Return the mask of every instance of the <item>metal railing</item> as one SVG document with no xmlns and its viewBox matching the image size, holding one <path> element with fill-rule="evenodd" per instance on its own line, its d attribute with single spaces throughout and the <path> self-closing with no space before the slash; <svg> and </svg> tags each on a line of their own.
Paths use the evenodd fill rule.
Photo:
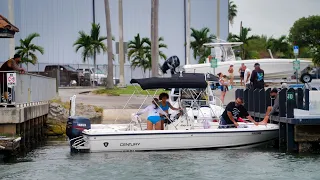
<svg viewBox="0 0 320 180">
<path fill-rule="evenodd" d="M 39 75 L 33 74 L 20 74 L 19 72 L 9 71 L 11 72 L 5 71 L 0 71 L 0 86 L 1 100 L 0 105 L 14 105 L 30 103 L 35 103 L 39 102 L 48 101 L 56 97 L 57 93 L 56 88 L 56 79 Z"/>
</svg>

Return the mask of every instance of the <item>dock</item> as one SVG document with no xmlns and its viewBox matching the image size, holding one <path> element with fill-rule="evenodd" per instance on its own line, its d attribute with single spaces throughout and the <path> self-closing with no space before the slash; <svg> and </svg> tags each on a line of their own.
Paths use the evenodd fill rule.
<svg viewBox="0 0 320 180">
<path fill-rule="evenodd" d="M 15 80 L 9 92 L 9 101 L 2 101 L 0 104 L 0 154 L 15 154 L 24 151 L 29 151 L 45 138 L 44 131 L 45 125 L 49 111 L 49 101 L 57 96 L 56 83 L 56 79 L 32 74 L 21 74 L 13 72 L 0 72 L 3 73 L 14 73 Z M 3 94 L 3 90 L 1 90 L 1 94 Z"/>
<path fill-rule="evenodd" d="M 319 151 L 320 139 L 320 106 L 314 107 L 320 97 L 320 91 L 313 88 L 312 89 L 300 88 L 291 88 L 287 89 L 286 88 L 280 90 L 278 94 L 279 98 L 279 116 L 270 116 L 269 122 L 279 124 L 279 138 L 277 141 L 280 149 L 284 149 L 288 152 L 312 152 Z M 274 101 L 275 100 L 270 98 L 271 89 L 251 90 L 238 89 L 234 92 L 236 97 L 243 97 L 245 105 L 250 114 L 256 121 L 260 121 L 264 118 L 268 106 L 272 106 Z M 309 108 L 311 104 L 313 107 Z"/>
</svg>

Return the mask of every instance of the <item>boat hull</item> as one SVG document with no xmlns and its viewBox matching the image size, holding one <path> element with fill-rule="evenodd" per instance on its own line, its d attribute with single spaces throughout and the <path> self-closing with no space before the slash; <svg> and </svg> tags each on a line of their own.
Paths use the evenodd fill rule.
<svg viewBox="0 0 320 180">
<path fill-rule="evenodd" d="M 88 148 L 89 152 L 122 151 L 139 151 L 162 150 L 173 150 L 196 149 L 225 148 L 237 148 L 250 146 L 251 147 L 257 146 L 274 139 L 278 137 L 278 127 L 277 127 L 267 129 L 261 128 L 250 129 L 252 128 L 245 128 L 215 129 L 187 130 L 173 130 L 151 131 L 140 131 L 114 132 L 99 134 L 91 134 L 83 133 L 84 138 L 86 141 L 85 147 Z"/>
<path fill-rule="evenodd" d="M 217 73 L 221 72 L 224 74 L 228 75 L 228 70 L 230 65 L 233 64 L 234 66 L 235 73 L 234 74 L 235 78 L 239 79 L 241 75 L 237 72 L 243 62 L 250 70 L 253 70 L 254 66 L 255 63 L 259 63 L 262 70 L 263 69 L 265 73 L 265 79 L 267 80 L 272 79 L 287 78 L 291 77 L 294 73 L 293 66 L 293 59 L 261 59 L 259 60 L 252 60 L 234 61 L 218 62 L 218 67 L 213 70 L 210 63 L 200 64 L 185 65 L 183 70 L 187 73 L 213 73 L 217 74 Z M 312 64 L 312 62 L 307 60 L 300 60 L 300 69 L 301 71 L 307 67 Z"/>
</svg>

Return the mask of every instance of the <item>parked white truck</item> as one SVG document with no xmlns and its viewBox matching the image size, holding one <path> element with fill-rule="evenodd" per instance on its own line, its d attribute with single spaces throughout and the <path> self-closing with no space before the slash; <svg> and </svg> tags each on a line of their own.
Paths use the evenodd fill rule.
<svg viewBox="0 0 320 180">
<path fill-rule="evenodd" d="M 77 71 L 83 73 L 85 77 L 87 75 L 85 74 L 90 74 L 90 80 L 92 84 L 93 82 L 96 86 L 103 85 L 106 83 L 107 74 L 106 76 L 105 73 L 101 70 L 98 68 L 96 68 L 96 72 L 94 75 L 93 70 L 94 68 L 92 67 L 90 68 L 81 68 L 77 69 Z M 115 77 L 113 78 L 115 86 L 117 83 L 118 85 L 118 81 Z"/>
</svg>

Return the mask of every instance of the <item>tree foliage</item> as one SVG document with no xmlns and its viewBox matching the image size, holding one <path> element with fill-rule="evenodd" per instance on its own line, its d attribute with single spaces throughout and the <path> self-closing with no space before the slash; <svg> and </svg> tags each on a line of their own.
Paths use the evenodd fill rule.
<svg viewBox="0 0 320 180">
<path fill-rule="evenodd" d="M 260 38 L 257 36 L 253 35 L 249 36 L 249 32 L 251 31 L 251 28 L 249 28 L 243 27 L 239 35 L 231 34 L 230 32 L 228 39 L 229 41 L 234 42 L 243 42 L 243 45 L 241 47 L 241 58 L 244 59 L 248 58 L 248 49 L 249 41 L 255 39 Z"/>
<path fill-rule="evenodd" d="M 129 41 L 128 46 L 128 59 L 131 60 L 131 65 L 133 68 L 140 67 L 143 69 L 144 73 L 149 69 L 149 71 L 152 67 L 151 45 L 151 43 L 150 39 L 145 37 L 141 38 L 139 32 L 134 38 L 133 40 Z M 167 44 L 161 43 L 165 40 L 161 36 L 158 41 L 159 41 L 159 49 L 164 48 L 167 48 Z M 167 58 L 165 54 L 161 51 L 159 50 L 159 54 L 160 58 L 165 59 Z"/>
<path fill-rule="evenodd" d="M 216 37 L 215 35 L 211 34 L 209 34 L 210 32 L 209 28 L 206 27 L 199 30 L 197 30 L 193 28 L 191 28 L 191 36 L 193 39 L 190 43 L 190 47 L 193 51 L 193 55 L 194 59 L 198 60 L 199 63 L 204 63 L 206 59 L 211 53 L 211 49 L 203 46 L 203 44 L 213 42 Z"/>
<path fill-rule="evenodd" d="M 28 66 L 29 63 L 33 64 L 33 65 L 37 63 L 38 59 L 37 55 L 36 54 L 38 51 L 40 54 L 44 54 L 44 50 L 43 47 L 36 45 L 32 43 L 33 39 L 41 36 L 37 33 L 33 33 L 29 35 L 24 39 L 20 39 L 20 46 L 16 46 L 15 49 L 16 51 L 17 49 L 17 54 L 20 54 L 22 62 Z"/>
<path fill-rule="evenodd" d="M 237 5 L 232 1 L 229 2 L 229 7 L 228 18 L 231 25 L 233 25 L 234 21 L 234 19 L 237 15 Z"/>
<path fill-rule="evenodd" d="M 297 45 L 301 48 L 306 47 L 310 48 L 310 52 L 311 52 L 313 56 L 313 60 L 314 64 L 318 65 L 320 64 L 319 53 L 320 55 L 320 50 L 319 46 L 320 42 L 320 16 L 316 14 L 316 16 L 303 17 L 296 21 L 292 27 L 291 26 L 289 37 L 290 41 L 295 45 Z"/>
</svg>

